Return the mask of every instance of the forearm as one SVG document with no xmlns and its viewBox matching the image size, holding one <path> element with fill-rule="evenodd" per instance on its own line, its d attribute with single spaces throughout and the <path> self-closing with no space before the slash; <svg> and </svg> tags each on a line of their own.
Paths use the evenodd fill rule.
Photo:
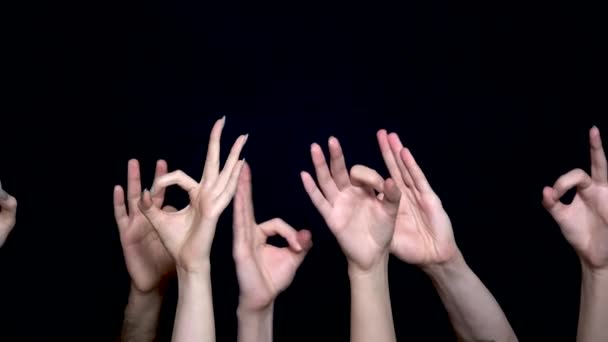
<svg viewBox="0 0 608 342">
<path fill-rule="evenodd" d="M 433 266 L 423 269 L 430 276 L 447 311 L 452 324 L 459 339 L 466 341 L 486 341 L 505 342 L 517 341 L 517 338 L 501 308 L 487 288 L 468 266 L 460 253 L 454 260 L 442 265 Z"/>
<path fill-rule="evenodd" d="M 193 273 L 189 273 L 178 271 L 179 293 L 172 342 L 215 342 L 215 328 L 212 297 L 211 281 L 209 272 Z"/>
<path fill-rule="evenodd" d="M 581 297 L 577 341 L 579 342 L 608 341 L 608 271 L 603 272 L 590 270 L 588 267 L 584 266 L 582 268 Z"/>
<path fill-rule="evenodd" d="M 239 305 L 237 310 L 238 326 L 238 333 L 237 342 L 271 342 L 273 338 L 273 319 L 274 301 L 266 308 L 259 310 L 249 310 Z"/>
<path fill-rule="evenodd" d="M 124 315 L 124 321 L 121 334 L 121 340 L 127 342 L 149 342 L 155 340 L 158 321 L 162 302 L 162 295 L 160 289 L 144 293 L 131 286 L 128 302 Z"/>
<path fill-rule="evenodd" d="M 376 267 L 368 271 L 363 272 L 355 269 L 349 266 L 349 273 L 351 292 L 351 342 L 392 342 L 396 341 L 390 298 L 388 279 L 388 254 L 385 259 Z"/>
</svg>

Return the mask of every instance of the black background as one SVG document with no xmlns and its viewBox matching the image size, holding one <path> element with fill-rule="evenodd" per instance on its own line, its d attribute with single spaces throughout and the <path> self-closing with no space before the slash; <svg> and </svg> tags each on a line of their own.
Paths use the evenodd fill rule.
<svg viewBox="0 0 608 342">
<path fill-rule="evenodd" d="M 606 23 L 599 8 L 580 2 L 565 4 L 547 1 L 456 2 L 430 1 L 352 3 L 313 1 L 286 2 L 268 1 L 81 3 L 18 4 L 4 11 L 7 23 L 3 39 L 4 75 L 0 177 L 5 188 L 19 199 L 18 224 L 0 253 L 0 340 L 108 340 L 119 330 L 130 284 L 112 212 L 112 185 L 126 183 L 127 159 L 139 158 L 146 187 L 151 183 L 155 159 L 166 158 L 171 169 L 181 169 L 199 178 L 212 122 L 227 114 L 227 124 L 222 144 L 224 156 L 238 134 L 250 133 L 244 155 L 252 166 L 256 212 L 259 221 L 279 216 L 296 227 L 311 229 L 315 245 L 289 289 L 278 297 L 275 310 L 275 340 L 282 341 L 347 340 L 349 331 L 349 293 L 345 262 L 336 242 L 309 201 L 299 180 L 299 170 L 312 170 L 308 147 L 315 141 L 325 146 L 330 134 L 340 138 L 349 166 L 361 162 L 385 172 L 374 134 L 381 128 L 398 132 L 416 156 L 451 217 L 457 241 L 471 267 L 495 295 L 521 340 L 575 340 L 581 271 L 576 256 L 540 203 L 542 186 L 552 184 L 559 175 L 575 167 L 589 168 L 588 129 L 595 123 L 608 134 L 603 71 Z M 454 340 L 449 320 L 429 280 L 416 268 L 391 260 L 391 297 L 398 340 Z M 231 253 L 231 212 L 228 208 L 219 224 L 212 254 L 212 276 L 218 342 L 235 340 L 238 290 Z M 160 326 L 163 338 L 170 338 L 176 294 L 170 290 Z M 176 190 L 169 193 L 168 203 L 185 205 L 185 197 Z"/>
</svg>

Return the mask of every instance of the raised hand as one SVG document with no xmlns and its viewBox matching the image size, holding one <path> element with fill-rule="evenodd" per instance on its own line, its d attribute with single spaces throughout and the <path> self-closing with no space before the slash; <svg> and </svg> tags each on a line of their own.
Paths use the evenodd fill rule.
<svg viewBox="0 0 608 342">
<path fill-rule="evenodd" d="M 8 235 L 14 226 L 16 222 L 16 218 L 17 202 L 15 198 L 7 193 L 2 187 L 0 182 L 0 246 L 3 245 Z"/>
<path fill-rule="evenodd" d="M 240 176 L 234 202 L 233 220 L 234 238 L 233 253 L 235 261 L 240 291 L 239 310 L 257 311 L 264 310 L 272 304 L 277 295 L 287 288 L 292 281 L 298 268 L 304 259 L 308 251 L 312 247 L 311 234 L 306 230 L 297 231 L 282 220 L 277 218 L 258 224 L 255 221 L 252 197 L 251 174 L 249 166 L 245 163 Z M 279 248 L 267 243 L 267 238 L 277 234 L 287 240 L 289 247 Z"/>
<path fill-rule="evenodd" d="M 404 148 L 397 134 L 380 130 L 377 134 L 378 141 L 386 166 L 402 193 L 395 226 L 395 231 L 390 248 L 391 252 L 403 261 L 421 267 L 431 278 L 448 313 L 459 340 L 468 341 L 518 341 L 509 323 L 500 307 L 489 291 L 467 265 L 455 242 L 451 222 L 439 198 L 432 189 L 423 172 L 408 149 Z"/>
<path fill-rule="evenodd" d="M 404 148 L 396 132 L 388 135 L 386 130 L 381 130 L 376 134 L 383 158 L 391 176 L 395 181 L 402 194 L 395 225 L 395 230 L 390 249 L 392 253 L 404 262 L 424 266 L 443 263 L 458 255 L 458 249 L 456 245 L 450 220 L 442 205 L 441 201 L 432 189 L 423 172 L 416 162 L 409 149 Z"/>
<path fill-rule="evenodd" d="M 584 171 L 580 169 L 575 169 L 559 177 L 552 187 L 544 187 L 543 192 L 543 204 L 558 224 L 564 236 L 577 252 L 584 264 L 592 269 L 603 269 L 608 270 L 608 168 L 605 154 L 603 148 L 599 130 L 594 126 L 589 133 L 591 152 L 591 177 Z M 576 195 L 570 204 L 561 203 L 560 198 L 571 188 L 576 188 Z"/>
<path fill-rule="evenodd" d="M 187 272 L 208 272 L 210 252 L 217 222 L 221 214 L 228 205 L 235 194 L 238 178 L 244 162 L 238 158 L 247 139 L 247 135 L 241 135 L 236 141 L 221 172 L 220 171 L 220 139 L 226 118 L 222 118 L 216 122 L 211 132 L 207 156 L 201 181 L 197 182 L 181 171 L 175 171 L 159 177 L 155 181 L 151 191 L 145 190 L 140 201 L 142 211 L 154 226 L 167 249 L 176 262 L 178 268 Z M 162 210 L 152 199 L 167 187 L 173 185 L 178 185 L 189 194 L 190 204 L 180 211 L 171 213 Z"/>
<path fill-rule="evenodd" d="M 329 144 L 331 172 L 327 165 L 323 152 L 318 144 L 312 144 L 311 149 L 311 154 L 321 192 L 309 173 L 305 172 L 300 173 L 306 191 L 338 241 L 350 264 L 365 271 L 379 262 L 388 252 L 388 247 L 393 236 L 395 219 L 401 194 L 395 182 L 390 178 L 385 180 L 375 171 L 364 166 L 356 165 L 351 169 L 350 176 L 347 170 L 342 150 L 337 139 L 331 136 Z M 382 200 L 377 196 L 376 192 L 383 193 Z"/>
<path fill-rule="evenodd" d="M 120 184 L 114 187 L 114 212 L 117 225 L 118 225 L 123 252 L 128 271 L 131 277 L 133 286 L 138 290 L 145 293 L 158 288 L 163 278 L 175 270 L 175 265 L 173 259 L 169 254 L 152 225 L 139 209 L 138 204 L 141 197 L 141 188 L 140 169 L 138 161 L 133 159 L 128 162 L 127 200 L 125 204 L 125 193 Z M 167 165 L 165 161 L 159 160 L 156 165 L 155 179 L 167 173 Z M 161 207 L 164 200 L 164 191 L 159 191 L 152 199 L 155 205 Z M 165 207 L 166 211 L 176 211 L 171 207 Z"/>
</svg>

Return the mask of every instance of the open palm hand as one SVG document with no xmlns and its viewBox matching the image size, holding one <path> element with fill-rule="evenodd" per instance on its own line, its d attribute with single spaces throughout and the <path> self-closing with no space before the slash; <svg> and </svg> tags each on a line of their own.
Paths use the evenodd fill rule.
<svg viewBox="0 0 608 342">
<path fill-rule="evenodd" d="M 405 262 L 423 266 L 438 264 L 448 261 L 459 253 L 456 245 L 450 220 L 442 205 L 441 201 L 432 189 L 425 176 L 408 149 L 404 148 L 397 134 L 392 133 L 388 136 L 386 130 L 380 130 L 377 135 L 380 148 L 386 165 L 392 177 L 403 194 L 399 206 L 395 227 L 395 231 L 391 245 L 391 252 Z"/>
<path fill-rule="evenodd" d="M 400 192 L 393 180 L 389 179 L 385 180 L 375 171 L 364 166 L 356 165 L 351 169 L 350 176 L 347 170 L 342 150 L 338 140 L 332 137 L 329 141 L 331 172 L 327 165 L 324 155 L 319 145 L 313 144 L 311 148 L 311 155 L 321 191 L 317 186 L 311 175 L 303 171 L 301 175 L 304 186 L 313 203 L 324 219 L 337 240 L 350 263 L 362 269 L 368 269 L 375 265 L 388 250 L 393 234 L 396 215 L 400 196 Z M 380 199 L 376 192 L 383 194 Z"/>
<path fill-rule="evenodd" d="M 157 233 L 138 207 L 138 203 L 141 196 L 141 181 L 139 164 L 137 160 L 129 160 L 128 165 L 127 202 L 125 204 L 125 193 L 122 187 L 118 185 L 114 188 L 114 208 L 115 218 L 118 226 L 126 264 L 134 286 L 142 292 L 147 292 L 158 287 L 165 276 L 171 274 L 175 269 L 174 261 L 162 243 Z M 165 161 L 159 160 L 156 166 L 155 179 L 167 173 L 167 165 Z M 153 199 L 156 205 L 161 206 L 164 199 L 164 190 L 155 195 Z M 176 211 L 170 207 L 166 207 L 165 210 Z"/>
</svg>

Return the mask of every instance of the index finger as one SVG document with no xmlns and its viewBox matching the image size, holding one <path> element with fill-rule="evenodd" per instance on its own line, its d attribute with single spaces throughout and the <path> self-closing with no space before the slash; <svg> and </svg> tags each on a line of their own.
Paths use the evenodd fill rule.
<svg viewBox="0 0 608 342">
<path fill-rule="evenodd" d="M 605 154 L 603 149 L 602 142 L 599 129 L 595 125 L 590 131 L 591 162 L 592 164 L 592 179 L 599 182 L 606 183 L 608 182 L 608 165 Z"/>
</svg>

